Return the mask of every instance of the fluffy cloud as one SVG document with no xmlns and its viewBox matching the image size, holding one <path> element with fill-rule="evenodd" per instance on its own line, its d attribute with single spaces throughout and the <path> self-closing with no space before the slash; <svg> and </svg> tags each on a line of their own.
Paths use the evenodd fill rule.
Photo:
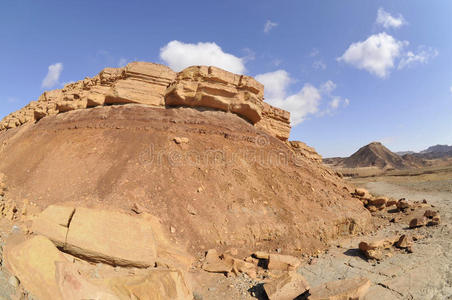
<svg viewBox="0 0 452 300">
<path fill-rule="evenodd" d="M 384 78 L 388 75 L 391 69 L 394 68 L 396 58 L 400 56 L 405 46 L 409 44 L 407 41 L 399 41 L 386 33 L 382 33 L 372 35 L 365 40 L 351 44 L 342 56 L 337 59 L 338 61 L 342 61 L 361 69 L 363 69 L 379 77 Z"/>
<path fill-rule="evenodd" d="M 54 87 L 58 83 L 61 73 L 63 69 L 63 64 L 61 63 L 57 63 L 50 65 L 48 68 L 48 72 L 42 82 L 42 88 L 50 88 Z"/>
<path fill-rule="evenodd" d="M 401 14 L 400 14 L 396 17 L 392 16 L 390 13 L 386 12 L 383 8 L 379 8 L 377 14 L 377 16 L 376 23 L 382 26 L 387 29 L 392 27 L 393 28 L 398 28 L 405 24 L 406 24 L 406 22 Z"/>
<path fill-rule="evenodd" d="M 337 109 L 342 105 L 348 105 L 348 99 L 343 100 L 342 98 L 331 95 L 332 91 L 336 88 L 336 84 L 330 80 L 324 83 L 318 88 L 307 82 L 296 94 L 289 94 L 289 86 L 296 81 L 290 77 L 289 73 L 284 70 L 278 70 L 276 71 L 257 75 L 255 78 L 265 86 L 265 92 L 266 102 L 274 106 L 287 110 L 291 113 L 291 122 L 294 127 L 302 122 L 310 115 L 314 114 L 323 115 L 332 112 Z M 320 108 L 322 96 L 333 99 L 324 112 Z"/>
<path fill-rule="evenodd" d="M 160 58 L 169 65 L 169 67 L 176 71 L 180 71 L 187 67 L 195 65 L 206 65 L 215 66 L 229 71 L 235 73 L 244 74 L 246 70 L 243 59 L 228 53 L 225 53 L 216 43 L 202 42 L 196 43 L 198 44 L 185 43 L 176 40 L 168 43 L 167 45 L 160 49 Z"/>
<path fill-rule="evenodd" d="M 429 60 L 437 56 L 438 55 L 438 51 L 437 50 L 432 48 L 420 47 L 416 54 L 415 52 L 410 51 L 406 52 L 401 59 L 398 66 L 398 69 L 402 69 L 416 64 L 424 64 L 428 63 Z"/>
<path fill-rule="evenodd" d="M 287 89 L 292 81 L 290 77 L 289 73 L 284 70 L 277 70 L 277 71 L 256 75 L 255 79 L 264 85 L 265 89 L 265 94 L 266 98 L 271 99 L 283 99 L 286 95 Z"/>
<path fill-rule="evenodd" d="M 264 26 L 264 32 L 266 33 L 270 32 L 270 30 L 279 25 L 278 24 L 278 23 L 273 22 L 269 20 L 268 19 Z"/>
</svg>

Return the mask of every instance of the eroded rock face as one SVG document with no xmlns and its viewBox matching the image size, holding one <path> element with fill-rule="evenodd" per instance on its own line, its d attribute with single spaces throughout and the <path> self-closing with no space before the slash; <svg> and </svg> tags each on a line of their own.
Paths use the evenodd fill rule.
<svg viewBox="0 0 452 300">
<path fill-rule="evenodd" d="M 189 67 L 177 74 L 169 68 L 163 65 L 145 62 L 132 62 L 122 68 L 105 68 L 96 76 L 68 84 L 64 88 L 44 92 L 37 101 L 32 101 L 22 109 L 7 116 L 0 123 L 0 130 L 11 129 L 27 123 L 37 121 L 47 116 L 79 109 L 91 108 L 97 106 L 132 103 L 136 103 L 154 106 L 183 106 L 209 108 L 235 113 L 246 119 L 257 127 L 262 129 L 282 140 L 288 140 L 290 133 L 290 113 L 263 102 L 264 86 L 251 77 L 243 75 L 234 74 L 216 67 L 200 66 Z"/>
<path fill-rule="evenodd" d="M 245 118 L 254 124 L 262 119 L 263 103 L 263 94 L 264 86 L 252 78 L 247 76 L 234 74 L 215 67 L 199 66 L 194 66 L 188 68 L 177 74 L 175 81 L 168 87 L 165 98 L 165 104 L 171 106 L 207 107 L 235 113 Z"/>
<path fill-rule="evenodd" d="M 263 102 L 262 119 L 255 125 L 259 128 L 262 128 L 278 138 L 282 140 L 288 140 L 290 133 L 291 128 L 290 123 L 290 114 L 289 112 L 272 106 L 267 103 Z"/>
<path fill-rule="evenodd" d="M 315 149 L 311 147 L 300 141 L 290 141 L 288 143 L 291 148 L 296 154 L 313 161 L 320 163 L 322 162 L 322 156 L 317 153 Z"/>
<path fill-rule="evenodd" d="M 105 105 L 131 103 L 137 103 L 156 106 L 164 106 L 164 97 L 167 86 L 174 80 L 176 73 L 166 66 L 147 62 L 133 62 L 122 68 L 107 68 L 103 70 L 96 76 L 65 85 L 64 89 L 58 89 L 44 92 L 37 101 L 33 101 L 20 110 L 13 113 L 4 118 L 0 123 L 0 130 L 13 128 L 29 122 L 37 121 L 46 116 L 53 115 L 73 110 Z"/>
</svg>

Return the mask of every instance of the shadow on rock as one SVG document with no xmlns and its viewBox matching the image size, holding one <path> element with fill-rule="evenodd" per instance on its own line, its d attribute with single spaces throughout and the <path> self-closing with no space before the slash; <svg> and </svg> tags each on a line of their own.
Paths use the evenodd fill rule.
<svg viewBox="0 0 452 300">
<path fill-rule="evenodd" d="M 366 261 L 368 260 L 361 250 L 357 248 L 352 248 L 354 249 L 349 249 L 342 253 L 348 256 L 354 257 L 358 257 Z"/>
</svg>

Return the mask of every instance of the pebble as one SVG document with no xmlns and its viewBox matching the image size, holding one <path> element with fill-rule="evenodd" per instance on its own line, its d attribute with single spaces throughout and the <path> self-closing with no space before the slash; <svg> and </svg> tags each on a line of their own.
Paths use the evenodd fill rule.
<svg viewBox="0 0 452 300">
<path fill-rule="evenodd" d="M 8 281 L 9 284 L 15 288 L 17 288 L 19 286 L 20 282 L 18 278 L 14 276 L 11 276 Z"/>
</svg>

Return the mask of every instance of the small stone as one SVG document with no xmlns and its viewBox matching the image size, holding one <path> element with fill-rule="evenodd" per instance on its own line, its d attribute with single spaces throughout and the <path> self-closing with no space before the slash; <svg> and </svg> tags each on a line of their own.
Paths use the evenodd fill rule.
<svg viewBox="0 0 452 300">
<path fill-rule="evenodd" d="M 17 288 L 18 287 L 20 283 L 19 279 L 15 276 L 10 276 L 8 282 L 9 284 L 15 288 Z"/>
<path fill-rule="evenodd" d="M 415 228 L 420 227 L 426 225 L 426 218 L 424 217 L 417 217 L 419 218 L 414 218 L 410 221 L 409 226 L 411 228 Z"/>
<path fill-rule="evenodd" d="M 185 144 L 189 142 L 189 139 L 185 137 L 176 137 L 172 140 L 177 144 Z"/>
<path fill-rule="evenodd" d="M 144 211 L 142 206 L 140 204 L 136 203 L 134 203 L 131 209 L 131 210 L 137 214 L 140 214 L 144 212 L 142 211 Z"/>
<path fill-rule="evenodd" d="M 412 239 L 408 236 L 406 235 L 402 235 L 398 241 L 395 243 L 396 247 L 401 248 L 407 248 L 412 245 L 411 244 Z"/>
<path fill-rule="evenodd" d="M 176 228 L 172 226 L 170 226 L 170 231 L 171 233 L 175 233 L 176 232 Z"/>
<path fill-rule="evenodd" d="M 437 211 L 430 210 L 426 210 L 424 214 L 424 216 L 430 219 L 434 218 L 434 217 L 439 215 Z"/>
</svg>

